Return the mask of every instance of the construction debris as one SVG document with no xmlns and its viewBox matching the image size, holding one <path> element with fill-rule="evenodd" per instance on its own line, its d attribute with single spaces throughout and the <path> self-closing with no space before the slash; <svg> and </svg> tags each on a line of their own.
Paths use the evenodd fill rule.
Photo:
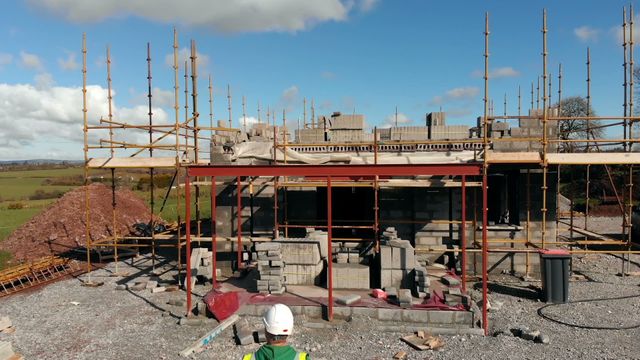
<svg viewBox="0 0 640 360">
<path fill-rule="evenodd" d="M 0 331 L 4 331 L 3 332 L 7 329 L 11 328 L 12 327 L 12 323 L 9 317 L 3 316 L 5 317 L 0 317 Z"/>
<path fill-rule="evenodd" d="M 408 354 L 404 351 L 398 351 L 393 357 L 393 359 L 398 360 L 406 360 L 408 358 Z"/>
<path fill-rule="evenodd" d="M 235 331 L 236 340 L 239 345 L 248 345 L 254 343 L 255 340 L 254 335 L 254 331 L 250 327 L 246 319 L 242 319 L 234 325 Z"/>
<path fill-rule="evenodd" d="M 421 351 L 426 350 L 438 350 L 444 346 L 444 341 L 440 337 L 436 337 L 428 334 L 424 331 L 418 331 L 414 334 L 405 336 L 400 339 L 416 349 Z"/>
<path fill-rule="evenodd" d="M 22 360 L 23 356 L 14 352 L 13 348 L 11 343 L 6 341 L 0 341 L 0 360 Z"/>
</svg>

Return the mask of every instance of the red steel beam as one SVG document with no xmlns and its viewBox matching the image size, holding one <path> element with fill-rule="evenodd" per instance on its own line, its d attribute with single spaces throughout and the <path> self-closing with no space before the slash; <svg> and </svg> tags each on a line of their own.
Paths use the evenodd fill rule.
<svg viewBox="0 0 640 360">
<path fill-rule="evenodd" d="M 241 269 L 242 259 L 242 223 L 241 212 L 242 202 L 241 191 L 242 193 L 241 177 L 237 175 L 236 179 L 237 185 L 237 207 L 236 211 L 237 223 L 237 263 L 238 269 Z"/>
<path fill-rule="evenodd" d="M 327 274 L 328 286 L 328 320 L 331 321 L 333 320 L 333 288 L 332 273 L 333 275 L 332 266 L 332 200 L 332 193 L 331 178 L 329 175 L 327 178 L 327 230 L 328 240 L 327 244 L 328 250 L 328 270 Z"/>
<path fill-rule="evenodd" d="M 482 316 L 482 320 L 485 336 L 488 335 L 488 318 L 487 313 L 488 309 L 487 305 L 488 291 L 488 252 L 487 229 L 488 220 L 487 207 L 487 170 L 485 169 L 483 173 L 482 185 L 482 287 L 483 297 Z"/>
<path fill-rule="evenodd" d="M 191 277 L 191 208 L 190 180 L 190 173 L 189 169 L 186 170 L 185 185 L 185 191 L 186 213 L 185 215 L 186 219 L 186 269 L 186 280 L 185 278 L 186 285 L 187 299 L 186 303 L 187 311 L 186 315 L 189 316 L 191 315 L 192 298 Z"/>
<path fill-rule="evenodd" d="M 466 175 L 470 176 L 481 175 L 482 164 L 413 164 L 409 165 L 401 164 L 385 164 L 383 165 L 248 165 L 214 166 L 194 166 L 188 167 L 192 176 L 325 176 L 343 176 L 347 177 L 360 176 L 364 177 L 387 176 L 444 175 Z"/>
<path fill-rule="evenodd" d="M 466 292 L 466 274 L 467 270 L 466 245 L 466 185 L 466 176 L 464 175 L 462 176 L 461 191 L 461 210 L 462 214 L 461 225 L 461 232 L 460 236 L 461 242 L 462 258 L 461 262 L 462 290 Z"/>
</svg>

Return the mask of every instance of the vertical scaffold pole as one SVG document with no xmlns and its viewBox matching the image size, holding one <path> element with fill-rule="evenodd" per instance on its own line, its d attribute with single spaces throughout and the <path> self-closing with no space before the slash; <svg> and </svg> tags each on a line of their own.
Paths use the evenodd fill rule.
<svg viewBox="0 0 640 360">
<path fill-rule="evenodd" d="M 185 177 L 185 203 L 186 239 L 186 277 L 185 279 L 187 296 L 186 307 L 186 315 L 191 317 L 192 301 L 192 280 L 191 282 L 192 273 L 190 263 L 191 265 L 191 203 L 190 178 L 189 169 L 187 167 Z"/>
<path fill-rule="evenodd" d="M 83 33 L 82 42 L 82 51 L 83 63 L 82 72 L 83 86 L 82 90 L 83 100 L 83 122 L 84 144 L 84 171 L 85 205 L 85 233 L 86 241 L 87 263 L 87 284 L 91 284 L 91 273 L 92 269 L 91 264 L 91 249 L 90 226 L 90 208 L 89 185 L 89 173 L 88 142 L 88 121 L 87 98 L 87 58 L 86 35 L 87 34 Z"/>
<path fill-rule="evenodd" d="M 542 206 L 541 210 L 542 214 L 542 227 L 541 231 L 542 243 L 542 248 L 545 248 L 546 236 L 547 199 L 547 181 L 548 167 L 546 158 L 547 152 L 547 124 L 548 112 L 547 103 L 548 105 L 547 91 L 545 86 L 543 86 L 543 128 L 542 141 L 543 161 L 542 165 L 543 169 L 542 200 Z M 547 77 L 547 54 L 548 56 L 547 47 L 547 17 L 546 8 L 543 11 L 543 26 L 542 30 L 543 38 L 543 50 L 542 54 L 543 58 L 543 84 L 546 83 Z"/>
<path fill-rule="evenodd" d="M 488 335 L 488 309 L 487 305 L 488 289 L 488 251 L 487 226 L 488 222 L 487 205 L 488 167 L 488 152 L 489 148 L 488 139 L 488 107 L 489 85 L 489 19 L 488 11 L 485 15 L 485 29 L 484 33 L 485 41 L 485 48 L 484 57 L 485 61 L 484 76 L 484 114 L 483 123 L 484 127 L 483 131 L 484 161 L 482 183 L 482 291 L 483 295 L 482 316 L 482 323 L 485 335 Z"/>
</svg>

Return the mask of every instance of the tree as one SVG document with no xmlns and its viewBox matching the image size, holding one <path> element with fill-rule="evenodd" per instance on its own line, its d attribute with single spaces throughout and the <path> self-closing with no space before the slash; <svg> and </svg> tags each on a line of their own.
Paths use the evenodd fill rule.
<svg viewBox="0 0 640 360">
<path fill-rule="evenodd" d="M 596 116 L 595 111 L 589 106 L 585 98 L 578 96 L 573 96 L 561 100 L 560 105 L 560 117 L 571 117 L 572 119 L 559 121 L 559 136 L 561 140 L 586 139 L 594 139 L 602 138 L 605 129 L 601 127 L 601 122 L 597 120 L 593 120 L 589 121 L 585 119 L 588 116 Z M 577 152 L 581 150 L 587 151 L 595 145 L 579 142 L 564 142 L 560 144 L 560 152 Z M 558 103 L 554 106 L 558 107 Z"/>
</svg>

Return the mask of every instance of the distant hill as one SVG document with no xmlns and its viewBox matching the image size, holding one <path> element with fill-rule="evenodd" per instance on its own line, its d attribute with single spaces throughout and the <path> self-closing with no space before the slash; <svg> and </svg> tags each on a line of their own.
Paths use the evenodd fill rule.
<svg viewBox="0 0 640 360">
<path fill-rule="evenodd" d="M 29 160 L 0 160 L 0 165 L 46 165 L 48 164 L 59 165 L 63 164 L 76 165 L 82 164 L 85 161 L 81 160 L 66 160 L 44 159 L 31 159 Z"/>
</svg>

